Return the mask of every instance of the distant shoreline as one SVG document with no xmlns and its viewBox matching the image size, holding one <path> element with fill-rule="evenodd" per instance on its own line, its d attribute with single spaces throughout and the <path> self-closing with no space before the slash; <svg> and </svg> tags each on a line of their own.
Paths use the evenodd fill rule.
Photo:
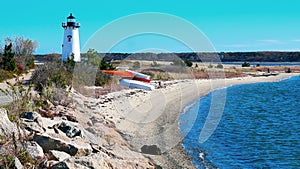
<svg viewBox="0 0 300 169">
<path fill-rule="evenodd" d="M 123 59 L 129 60 L 154 61 L 152 60 L 159 61 L 171 61 L 170 58 L 171 57 L 177 56 L 183 60 L 189 60 L 193 62 L 209 61 L 213 58 L 219 57 L 220 62 L 274 62 L 300 62 L 300 52 L 292 51 L 294 52 L 284 51 L 268 51 L 246 52 L 219 52 L 213 51 L 211 52 L 185 52 L 163 53 L 98 53 L 98 57 L 104 57 L 108 60 L 125 60 Z M 50 57 L 61 57 L 61 54 L 34 54 L 35 59 L 40 61 Z M 81 53 L 81 57 L 85 55 L 85 53 Z"/>
</svg>

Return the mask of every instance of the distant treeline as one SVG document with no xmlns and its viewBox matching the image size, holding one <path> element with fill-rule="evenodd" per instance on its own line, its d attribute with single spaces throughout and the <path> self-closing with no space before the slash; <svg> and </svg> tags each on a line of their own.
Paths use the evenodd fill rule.
<svg viewBox="0 0 300 169">
<path fill-rule="evenodd" d="M 188 60 L 197 62 L 201 62 L 201 61 L 205 62 L 216 61 L 216 58 L 220 58 L 222 62 L 242 62 L 246 61 L 251 62 L 300 62 L 300 52 L 226 52 L 214 53 L 159 53 L 158 54 L 154 53 L 133 53 L 135 54 L 127 53 L 99 53 L 99 57 L 105 57 L 108 61 L 113 60 L 125 60 L 123 59 L 132 60 L 137 60 L 160 61 L 171 61 L 178 57 L 184 60 Z M 38 60 L 43 61 L 51 60 L 55 57 L 61 57 L 61 54 L 49 54 L 47 55 L 37 55 L 34 57 Z M 85 57 L 85 54 L 82 54 L 82 57 Z"/>
</svg>

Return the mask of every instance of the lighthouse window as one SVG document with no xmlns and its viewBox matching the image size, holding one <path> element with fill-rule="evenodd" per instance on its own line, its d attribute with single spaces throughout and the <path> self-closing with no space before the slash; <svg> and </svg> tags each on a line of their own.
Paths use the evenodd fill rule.
<svg viewBox="0 0 300 169">
<path fill-rule="evenodd" d="M 68 42 L 71 42 L 72 37 L 73 36 L 69 35 L 66 37 L 68 38 Z"/>
</svg>

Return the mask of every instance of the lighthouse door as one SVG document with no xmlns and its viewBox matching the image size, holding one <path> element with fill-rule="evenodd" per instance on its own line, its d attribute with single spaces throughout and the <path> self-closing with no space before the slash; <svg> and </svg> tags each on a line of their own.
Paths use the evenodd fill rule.
<svg viewBox="0 0 300 169">
<path fill-rule="evenodd" d="M 72 37 L 73 36 L 69 35 L 66 37 L 68 38 L 68 42 L 71 42 L 72 38 Z"/>
</svg>

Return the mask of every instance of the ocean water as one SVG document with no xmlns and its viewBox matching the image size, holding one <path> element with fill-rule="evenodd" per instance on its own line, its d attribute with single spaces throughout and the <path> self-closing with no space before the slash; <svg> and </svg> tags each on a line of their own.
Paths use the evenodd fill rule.
<svg viewBox="0 0 300 169">
<path fill-rule="evenodd" d="M 196 167 L 201 168 L 251 168 L 300 168 L 300 77 L 294 77 L 279 82 L 267 83 L 261 83 L 238 85 L 227 88 L 226 102 L 223 114 L 217 128 L 208 140 L 203 143 L 199 143 L 199 136 L 209 112 L 212 97 L 211 93 L 195 102 L 191 109 L 181 116 L 179 120 L 179 125 L 182 133 L 189 133 L 183 140 L 183 145 L 192 158 Z M 192 120 L 191 117 L 195 117 L 196 113 L 196 121 Z M 187 131 L 190 126 L 191 130 Z"/>
<path fill-rule="evenodd" d="M 256 66 L 258 64 L 261 66 L 300 66 L 300 62 L 250 62 L 251 67 L 252 66 Z M 229 65 L 235 65 L 240 66 L 245 62 L 222 62 L 222 64 Z"/>
</svg>

